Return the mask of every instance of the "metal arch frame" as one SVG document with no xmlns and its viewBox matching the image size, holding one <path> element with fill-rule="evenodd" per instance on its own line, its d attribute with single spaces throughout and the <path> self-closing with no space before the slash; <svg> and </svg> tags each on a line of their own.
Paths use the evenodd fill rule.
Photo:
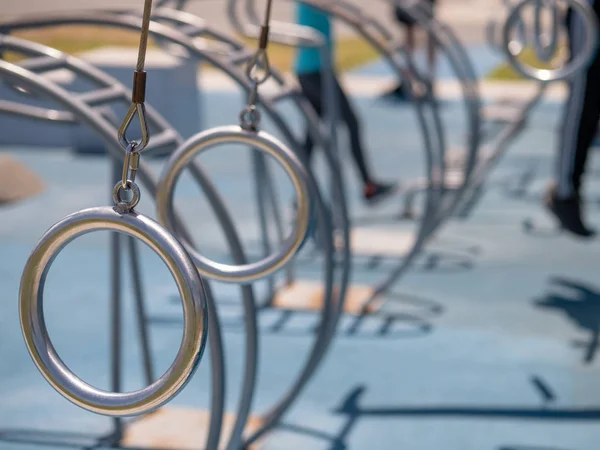
<svg viewBox="0 0 600 450">
<path fill-rule="evenodd" d="M 270 20 L 270 40 L 287 46 L 312 48 L 318 50 L 324 66 L 323 72 L 325 81 L 323 85 L 322 94 L 325 99 L 324 106 L 324 115 L 326 119 L 326 126 L 329 137 L 327 141 L 329 150 L 334 157 L 338 171 L 337 175 L 341 184 L 339 190 L 345 193 L 343 174 L 339 158 L 339 150 L 337 137 L 338 107 L 337 90 L 335 86 L 334 70 L 325 38 L 322 34 L 312 28 L 290 23 L 280 28 L 277 22 Z M 235 1 L 227 1 L 227 15 L 230 22 L 237 31 L 244 36 L 256 39 L 260 39 L 261 31 L 260 21 L 257 17 L 251 22 L 242 21 Z M 340 202 L 336 197 L 337 188 L 332 185 L 332 208 L 334 215 L 334 229 L 337 222 L 341 222 L 340 228 L 345 226 L 344 222 L 348 220 L 335 214 L 336 206 Z M 179 8 L 183 8 L 188 0 L 181 0 L 177 2 Z M 246 14 L 251 14 L 255 11 L 247 11 Z M 168 3 L 170 0 L 166 0 L 162 3 Z M 301 90 L 298 94 L 303 97 Z"/>
<path fill-rule="evenodd" d="M 516 138 L 523 128 L 527 117 L 530 112 L 538 103 L 545 92 L 547 84 L 542 82 L 533 96 L 524 103 L 515 120 L 509 123 L 499 134 L 493 145 L 486 144 L 487 147 L 492 147 L 487 152 L 472 161 L 473 165 L 470 170 L 470 178 L 449 209 L 446 218 L 464 215 L 466 210 L 471 207 L 488 175 L 508 149 L 509 144 Z M 423 17 L 432 16 L 431 7 L 422 3 L 413 4 L 406 13 L 415 13 Z M 477 84 L 477 77 L 470 63 L 470 59 L 461 46 L 456 46 L 463 54 L 463 59 L 467 64 L 468 71 L 471 75 L 472 82 Z M 495 25 L 488 23 L 486 33 L 491 46 L 496 49 L 497 45 L 493 42 L 496 29 Z M 478 139 L 482 144 L 483 137 L 480 132 Z M 390 0 L 398 4 L 403 0 Z"/>
<path fill-rule="evenodd" d="M 385 45 L 392 35 L 377 21 L 353 5 L 341 1 L 304 0 L 300 1 L 333 16 L 347 25 L 363 38 L 377 51 L 384 56 L 393 71 L 399 78 L 407 80 L 417 92 L 422 92 L 413 101 L 426 143 L 427 161 L 431 161 L 431 167 L 427 169 L 428 186 L 431 196 L 441 197 L 443 192 L 442 181 L 444 176 L 435 177 L 434 174 L 443 174 L 445 170 L 443 165 L 444 161 L 443 156 L 445 147 L 443 130 L 435 101 L 430 92 L 426 87 L 424 79 L 419 73 L 411 58 L 405 53 L 401 55 L 402 60 L 398 60 L 396 53 L 386 50 Z M 245 13 L 253 21 L 255 26 L 259 23 L 254 0 L 245 0 Z M 433 127 L 435 128 L 435 133 L 429 133 L 426 130 L 428 125 L 423 105 L 431 106 Z M 437 208 L 432 206 L 431 209 L 426 207 L 426 212 L 422 217 L 422 223 L 428 223 L 428 209 L 433 217 Z M 288 31 L 293 24 L 282 22 L 274 22 L 273 26 Z M 437 137 L 438 148 L 432 151 L 430 137 L 433 134 Z M 426 227 L 422 225 L 420 234 L 424 243 L 428 237 L 424 231 Z M 431 205 L 439 203 L 439 197 L 425 203 Z M 423 245 L 415 244 L 419 249 L 413 253 L 417 254 Z M 227 0 L 232 4 L 239 0 Z M 284 34 L 284 40 L 279 42 L 287 44 Z M 290 29 L 295 30 L 297 25 Z M 373 32 L 379 32 L 379 36 Z M 420 241 L 418 236 L 416 242 Z"/>
<path fill-rule="evenodd" d="M 116 138 L 116 127 L 105 117 L 100 109 L 91 106 L 86 102 L 97 103 L 101 98 L 103 103 L 120 101 L 126 105 L 130 103 L 127 90 L 115 80 L 84 62 L 50 48 L 20 39 L 0 35 L 0 48 L 38 57 L 30 60 L 29 65 L 36 66 L 38 70 L 44 67 L 69 69 L 75 73 L 86 77 L 95 84 L 103 86 L 94 93 L 111 94 L 106 96 L 80 94 L 79 98 L 44 78 L 25 68 L 0 60 L 0 78 L 39 94 L 61 105 L 66 110 L 63 118 L 67 119 L 67 114 L 79 120 L 97 133 L 105 144 L 110 156 L 120 161 L 123 151 Z M 220 326 L 211 289 L 206 282 L 207 298 L 210 305 L 209 312 L 209 326 L 212 330 L 210 347 L 213 371 L 211 375 L 213 390 L 210 427 L 207 440 L 209 448 L 217 444 L 220 438 L 224 405 L 224 359 Z M 229 214 L 209 180 L 199 167 L 194 167 L 191 172 L 203 188 L 221 223 L 231 246 L 234 259 L 241 259 L 238 251 L 243 251 L 234 228 L 229 228 L 232 223 Z M 152 108 L 148 106 L 147 111 L 149 121 L 156 126 L 163 126 L 165 134 L 158 142 L 170 139 L 175 145 L 182 140 Z M 153 193 L 156 188 L 156 183 L 145 163 L 141 162 L 138 173 L 144 185 Z M 136 274 L 134 284 L 139 297 L 139 265 L 133 262 L 138 259 L 135 247 L 132 243 L 130 247 L 133 268 Z M 245 303 L 256 316 L 251 286 L 242 286 L 243 296 L 249 300 Z M 6 114 L 12 114 L 12 103 L 5 102 L 0 112 Z M 120 422 L 115 422 L 115 431 L 109 439 L 120 439 Z M 29 116 L 26 105 L 18 109 L 19 115 Z M 189 236 L 183 225 L 178 221 L 178 229 Z M 256 347 L 249 344 L 250 352 L 256 353 Z M 119 247 L 112 246 L 118 255 Z M 113 258 L 120 259 L 113 250 Z M 39 107 L 33 111 L 39 114 Z M 37 114 L 35 119 L 42 119 Z M 159 148 L 154 143 L 154 149 Z"/>
<path fill-rule="evenodd" d="M 337 208 L 334 217 L 340 229 L 342 261 L 339 288 L 334 293 L 332 281 L 334 262 L 333 258 L 335 250 L 333 243 L 321 242 L 325 256 L 326 273 L 324 308 L 317 338 L 305 366 L 291 388 L 275 406 L 266 414 L 263 426 L 246 440 L 245 445 L 249 445 L 270 430 L 291 406 L 316 371 L 331 344 L 344 299 L 349 277 L 349 230 L 345 198 L 340 171 L 335 153 L 328 150 L 335 148 L 335 132 L 330 134 L 329 139 L 318 133 L 321 129 L 319 120 L 311 106 L 303 99 L 296 85 L 287 88 L 285 78 L 273 69 L 273 78 L 283 87 L 284 95 L 275 95 L 274 99 L 290 98 L 303 115 L 311 132 L 317 137 L 316 141 L 326 150 L 325 155 L 332 175 L 333 201 L 332 209 Z M 178 11 L 161 9 L 155 11 L 156 17 L 174 22 L 179 26 L 187 25 L 188 34 L 195 34 L 192 27 L 197 27 L 199 35 L 205 23 L 196 16 Z M 248 52 L 241 43 L 235 47 L 242 57 L 232 57 L 238 64 L 247 63 L 255 52 Z M 301 156 L 301 145 L 291 137 L 291 132 L 288 138 Z M 218 33 L 206 29 L 202 30 L 211 37 L 219 39 Z M 259 96 L 259 101 L 266 110 L 268 98 Z M 257 170 L 263 170 L 265 175 L 269 175 L 262 164 Z M 275 199 L 271 197 L 271 207 L 275 210 Z M 225 42 L 231 45 L 232 40 L 227 38 Z M 322 203 L 319 194 L 314 198 Z M 271 105 L 272 114 L 276 113 Z M 326 216 L 320 216 L 324 221 Z M 229 75 L 229 71 L 222 68 Z M 247 80 L 243 74 L 242 79 Z"/>
<path fill-rule="evenodd" d="M 292 404 L 318 367 L 330 344 L 336 322 L 334 312 L 338 310 L 334 302 L 339 303 L 343 300 L 349 272 L 348 258 L 343 256 L 342 271 L 342 279 L 340 283 L 340 289 L 336 291 L 337 296 L 334 300 L 333 277 L 333 247 L 326 258 L 332 262 L 325 261 L 326 271 L 326 296 L 319 332 L 307 361 L 295 383 L 279 404 L 277 404 L 267 416 L 263 427 L 250 439 L 254 439 L 268 431 Z M 85 24 L 118 26 L 138 30 L 140 26 L 138 17 L 130 13 L 114 14 L 99 12 L 89 14 L 77 13 L 54 16 L 36 17 L 0 23 L 0 31 L 74 24 Z M 150 35 L 185 48 L 189 52 L 191 57 L 207 61 L 225 72 L 248 93 L 251 87 L 243 72 L 236 69 L 234 65 L 215 54 L 200 48 L 187 36 L 163 25 L 153 22 L 150 28 Z M 260 105 L 266 110 L 270 117 L 280 128 L 287 138 L 298 146 L 287 126 L 275 111 L 269 99 L 262 96 L 259 100 Z M 313 123 L 317 123 L 314 112 L 292 89 L 289 88 L 275 98 L 280 99 L 288 96 L 295 100 L 304 116 Z M 245 420 L 240 420 L 250 412 L 248 407 L 238 415 L 238 422 L 235 429 L 242 433 Z M 231 58 L 239 64 L 253 55 L 243 51 Z M 203 21 L 192 25 L 187 31 L 193 34 L 200 32 L 199 25 L 205 25 Z M 319 129 L 313 129 L 317 142 L 323 142 Z M 274 78 L 283 84 L 284 78 L 277 74 Z M 250 394 L 249 384 L 246 382 L 244 392 Z M 189 14 L 172 11 L 178 15 L 183 14 L 189 16 Z M 345 233 L 349 243 L 349 230 Z M 343 192 L 339 192 L 340 198 L 344 198 Z M 332 170 L 334 181 L 336 173 Z M 232 436 L 231 444 L 236 436 Z M 345 201 L 341 206 L 345 208 Z M 216 32 L 213 36 L 220 35 Z M 333 186 L 339 186 L 338 182 Z M 334 162 L 331 167 L 335 168 Z M 255 336 L 252 340 L 257 341 Z"/>
<path fill-rule="evenodd" d="M 289 407 L 311 376 L 301 376 L 296 385 L 277 407 L 271 410 L 267 415 L 267 421 L 264 427 L 257 431 L 248 439 L 247 443 L 251 443 L 259 438 L 270 428 L 277 422 Z M 319 358 L 323 357 L 332 338 L 333 340 L 333 333 L 338 320 L 342 311 L 343 304 L 339 302 L 336 308 L 335 315 L 335 321 L 330 329 L 330 331 L 326 337 L 327 341 L 327 346 L 323 348 L 323 351 Z M 434 157 L 427 161 L 428 173 L 429 178 L 432 178 L 433 171 Z M 432 201 L 427 206 L 427 210 L 433 215 L 434 210 Z M 312 370 L 316 370 L 317 359 Z M 333 183 L 334 189 L 336 184 L 334 178 Z M 420 229 L 426 230 L 425 226 Z M 423 235 L 422 243 L 425 240 Z M 328 147 L 323 147 L 326 151 Z M 433 195 L 429 198 L 433 200 Z M 415 256 L 419 252 L 414 252 Z M 320 330 L 324 329 L 321 326 Z M 344 280 L 345 284 L 348 282 Z"/>
<path fill-rule="evenodd" d="M 444 47 L 452 65 L 461 81 L 465 102 L 470 119 L 470 129 L 465 169 L 462 185 L 449 198 L 445 180 L 445 144 L 439 118 L 435 121 L 441 137 L 439 163 L 440 170 L 431 173 L 437 174 L 436 178 L 430 176 L 426 183 L 426 189 L 433 189 L 440 198 L 431 207 L 431 211 L 426 210 L 422 218 L 422 229 L 410 251 L 385 280 L 378 285 L 370 299 L 364 305 L 365 310 L 376 298 L 391 288 L 410 267 L 420 252 L 444 221 L 451 217 L 468 189 L 470 179 L 476 163 L 480 137 L 480 127 L 479 116 L 480 102 L 475 73 L 468 57 L 459 41 L 447 27 L 429 17 L 424 10 L 416 8 L 406 8 L 399 0 L 385 0 L 387 2 L 401 7 L 421 24 L 435 40 L 438 45 Z M 401 46 L 394 41 L 393 35 L 383 25 L 355 6 L 340 0 L 331 1 L 317 0 L 301 0 L 305 3 L 332 15 L 351 27 L 380 53 L 399 76 L 407 78 L 406 72 L 396 59 L 396 52 L 402 50 Z M 246 0 L 246 15 L 257 24 L 258 17 L 255 6 L 255 0 Z M 410 58 L 404 53 L 403 58 L 413 74 L 418 74 Z M 385 45 L 392 45 L 391 52 Z"/>
<path fill-rule="evenodd" d="M 539 103 L 545 94 L 548 86 L 556 80 L 548 81 L 540 79 L 531 78 L 536 84 L 536 91 L 530 98 L 523 102 L 516 115 L 515 119 L 507 124 L 501 131 L 498 138 L 493 145 L 490 145 L 489 155 L 479 163 L 473 178 L 473 187 L 468 195 L 463 200 L 462 208 L 469 208 L 475 199 L 478 189 L 484 184 L 485 180 L 504 154 L 508 151 L 509 146 L 512 142 L 523 130 L 528 116 Z M 501 26 L 498 21 L 492 20 L 487 23 L 487 35 L 488 45 L 493 49 L 501 53 L 506 54 L 506 50 L 502 48 L 503 44 L 504 36 L 498 36 L 506 33 L 506 24 Z M 525 3 L 521 1 L 514 3 L 507 1 L 503 1 L 504 5 L 508 9 L 505 20 L 509 18 L 514 8 Z M 517 31 L 522 39 L 527 32 L 523 22 L 517 21 Z M 539 51 L 539 41 L 536 37 L 535 42 L 535 50 Z M 508 64 L 512 63 L 509 59 Z"/>
<path fill-rule="evenodd" d="M 438 137 L 438 151 L 432 151 L 428 123 L 422 109 L 423 98 L 427 100 L 428 104 L 435 106 L 430 93 L 427 89 L 424 97 L 415 102 L 418 120 L 423 132 L 426 150 L 426 178 L 431 181 L 427 183 L 425 212 L 421 218 L 421 224 L 412 248 L 400 264 L 402 274 L 407 269 L 418 254 L 429 237 L 427 232 L 429 228 L 426 224 L 434 218 L 436 208 L 441 196 L 442 188 L 440 180 L 435 178 L 434 173 L 443 173 L 443 137 L 437 110 L 433 107 L 434 123 L 438 132 L 434 134 Z M 354 20 L 346 13 L 342 18 L 350 26 L 354 28 L 372 45 L 378 50 L 381 43 L 363 28 L 359 20 Z M 414 79 L 393 54 L 388 56 L 392 67 L 399 75 L 411 80 L 418 84 L 418 80 Z M 367 314 L 368 306 L 379 294 L 379 289 L 363 304 L 362 314 Z M 246 14 L 257 19 L 257 15 L 252 8 L 252 4 L 246 3 L 247 10 Z M 285 37 L 280 42 L 289 45 L 295 41 Z M 279 23 L 279 28 L 274 29 L 286 30 L 290 25 Z M 327 12 L 332 13 L 319 5 L 314 6 Z M 272 25 L 277 28 L 277 21 Z M 271 37 L 277 39 L 277 34 Z M 234 4 L 235 0 L 228 0 Z M 416 69 L 412 65 L 414 74 Z M 230 10 L 235 9 L 234 8 L 230 6 Z M 340 316 L 342 311 L 338 310 Z M 408 64 L 412 64 L 409 59 Z"/>
<path fill-rule="evenodd" d="M 488 175 L 508 149 L 510 144 L 523 130 L 527 117 L 543 97 L 549 84 L 560 79 L 560 76 L 554 80 L 546 80 L 526 75 L 531 79 L 537 82 L 536 92 L 526 101 L 517 113 L 515 120 L 509 122 L 499 133 L 493 144 L 487 144 L 490 148 L 487 153 L 477 162 L 473 171 L 470 184 L 453 209 L 453 213 L 464 214 L 464 211 L 471 207 L 480 189 Z M 508 39 L 508 21 L 502 28 L 503 36 L 498 39 L 498 22 L 493 20 L 488 22 L 486 29 L 488 44 L 495 50 L 505 54 L 510 51 L 506 49 Z M 540 59 L 549 60 L 549 49 L 555 50 L 557 43 L 557 30 L 553 29 L 551 44 L 545 49 L 537 34 L 534 39 L 534 47 Z M 515 15 L 518 8 L 522 6 L 530 0 L 521 0 L 513 4 L 507 0 L 503 4 L 509 9 L 507 19 Z M 512 18 L 517 24 L 517 31 L 523 40 L 526 32 L 522 21 Z M 535 19 L 536 32 L 539 31 L 539 4 L 537 4 Z M 429 7 L 421 3 L 415 7 L 425 12 L 429 11 Z M 558 24 L 554 16 L 553 23 Z M 508 61 L 512 66 L 513 61 Z M 571 0 L 577 3 L 577 0 Z M 516 68 L 520 72 L 524 72 Z"/>
</svg>

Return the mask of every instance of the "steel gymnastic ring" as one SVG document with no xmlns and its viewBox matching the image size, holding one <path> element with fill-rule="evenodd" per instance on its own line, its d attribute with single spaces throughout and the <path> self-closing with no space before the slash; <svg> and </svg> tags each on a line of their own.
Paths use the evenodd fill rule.
<svg viewBox="0 0 600 450">
<path fill-rule="evenodd" d="M 192 376 L 203 354 L 207 335 L 206 299 L 200 277 L 191 259 L 181 244 L 167 230 L 151 219 L 133 212 L 120 212 L 111 207 L 98 207 L 80 211 L 65 217 L 46 232 L 35 247 L 27 262 L 21 279 L 20 292 L 20 319 L 25 342 L 34 362 L 47 381 L 63 396 L 78 406 L 92 412 L 109 416 L 126 416 L 142 414 L 158 408 L 178 393 Z M 100 230 L 115 231 L 129 235 L 147 244 L 167 265 L 177 285 L 183 303 L 184 325 L 182 342 L 174 361 L 167 371 L 156 381 L 143 389 L 126 393 L 107 392 L 89 385 L 75 375 L 60 358 L 50 340 L 44 319 L 43 308 L 43 291 L 46 277 L 54 259 L 66 245 L 81 235 Z"/>
<path fill-rule="evenodd" d="M 297 252 L 305 240 L 309 226 L 311 211 L 308 184 L 308 175 L 305 168 L 295 154 L 279 140 L 264 132 L 247 131 L 238 126 L 223 126 L 207 130 L 191 138 L 172 154 L 162 171 L 156 193 L 157 214 L 159 222 L 172 232 L 177 232 L 174 227 L 173 202 L 175 183 L 187 164 L 197 155 L 215 146 L 227 144 L 244 144 L 270 155 L 281 165 L 293 183 L 297 196 L 297 218 L 295 228 L 279 250 L 259 261 L 243 265 L 231 265 L 215 262 L 203 256 L 185 239 L 179 238 L 193 259 L 200 274 L 219 281 L 241 283 L 251 282 L 267 276 L 282 268 Z"/>
<path fill-rule="evenodd" d="M 596 53 L 598 44 L 598 23 L 595 12 L 585 1 L 577 0 L 564 0 L 583 20 L 583 27 L 585 34 L 583 49 L 573 56 L 573 59 L 562 67 L 557 69 L 540 69 L 522 63 L 518 58 L 523 49 L 522 46 L 512 46 L 511 34 L 514 27 L 518 26 L 523 8 L 530 4 L 537 4 L 539 0 L 523 0 L 512 7 L 503 29 L 503 50 L 513 68 L 526 77 L 537 81 L 548 82 L 563 80 L 571 77 L 588 65 Z"/>
</svg>

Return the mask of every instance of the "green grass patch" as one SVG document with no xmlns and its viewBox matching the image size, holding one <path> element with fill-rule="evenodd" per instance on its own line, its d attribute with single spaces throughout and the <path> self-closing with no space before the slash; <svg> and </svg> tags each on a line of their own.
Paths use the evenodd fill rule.
<svg viewBox="0 0 600 450">
<path fill-rule="evenodd" d="M 68 54 L 76 54 L 107 46 L 138 47 L 139 34 L 132 31 L 89 26 L 62 26 L 49 29 L 40 29 L 23 31 L 15 33 L 16 36 L 48 46 L 55 48 Z M 351 70 L 372 61 L 377 59 L 378 55 L 366 42 L 359 38 L 346 38 L 338 41 L 336 49 L 336 60 L 338 71 L 344 71 Z M 293 48 L 276 44 L 269 44 L 269 60 L 272 65 L 281 71 L 286 72 L 292 71 L 295 52 Z M 257 41 L 249 39 L 243 39 L 244 43 L 250 46 L 255 46 Z M 15 55 L 8 55 L 7 59 L 14 61 L 19 58 Z M 148 47 L 155 47 L 155 44 L 151 41 Z"/>
</svg>

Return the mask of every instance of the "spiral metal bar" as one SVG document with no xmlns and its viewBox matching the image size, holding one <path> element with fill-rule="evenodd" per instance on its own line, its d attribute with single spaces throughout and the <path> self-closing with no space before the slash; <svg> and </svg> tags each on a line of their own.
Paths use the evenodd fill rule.
<svg viewBox="0 0 600 450">
<path fill-rule="evenodd" d="M 422 106 L 428 102 L 432 105 L 430 113 L 430 127 L 438 138 L 438 152 L 432 151 L 431 145 L 426 145 L 429 160 L 432 168 L 428 169 L 428 179 L 425 184 L 426 194 L 428 198 L 417 236 L 412 249 L 382 282 L 376 288 L 373 295 L 368 301 L 365 308 L 379 296 L 388 291 L 411 266 L 413 262 L 429 239 L 444 221 L 451 217 L 469 188 L 469 181 L 476 164 L 480 138 L 480 102 L 476 76 L 465 50 L 449 28 L 432 19 L 432 14 L 419 3 L 408 7 L 400 2 L 387 1 L 404 9 L 406 13 L 417 21 L 446 53 L 462 86 L 468 118 L 469 128 L 464 170 L 463 181 L 459 188 L 450 192 L 445 187 L 445 146 L 443 132 L 434 99 L 427 93 L 416 102 L 417 113 L 421 123 L 428 123 Z M 331 15 L 351 27 L 378 51 L 401 79 L 424 84 L 413 63 L 405 52 L 402 55 L 404 62 L 398 62 L 397 53 L 403 49 L 395 40 L 393 33 L 363 10 L 344 1 L 329 2 L 321 0 L 307 0 L 303 2 Z M 246 14 L 252 20 L 257 21 L 255 0 L 246 0 Z M 280 24 L 280 29 L 289 29 L 291 24 Z M 237 0 L 230 0 L 231 5 Z"/>
<path fill-rule="evenodd" d="M 38 75 L 13 64 L 1 61 L 1 78 L 8 82 L 27 87 L 28 91 L 52 100 L 62 106 L 66 113 L 78 118 L 80 122 L 86 125 L 98 134 L 105 143 L 111 157 L 121 159 L 122 150 L 115 138 L 116 128 L 104 116 L 98 108 L 94 109 L 75 96 Z M 59 58 L 62 67 L 68 68 L 74 72 L 84 76 L 96 85 L 120 87 L 123 94 L 123 101 L 128 103 L 128 92 L 114 80 L 91 66 L 57 51 L 43 46 L 3 35 L 0 39 L 0 48 L 13 51 L 36 58 Z M 223 369 L 223 351 L 217 327 L 215 337 L 211 338 L 212 378 L 213 389 L 212 416 L 210 424 L 208 442 L 211 444 L 219 441 L 223 410 L 223 400 L 218 398 L 223 391 L 222 381 L 224 376 Z M 246 315 L 249 353 L 253 354 L 246 358 L 252 364 L 256 358 L 256 330 L 255 309 L 251 286 L 242 286 L 247 311 Z M 153 177 L 142 161 L 138 171 L 139 178 L 151 192 L 155 192 L 156 185 Z M 166 122 L 152 108 L 148 108 L 149 118 L 153 124 L 165 128 Z M 217 318 L 210 314 L 210 310 L 214 310 L 214 301 L 207 284 L 207 300 L 209 305 L 209 326 L 218 324 Z M 213 195 L 205 189 L 213 206 L 221 206 L 221 213 L 226 211 L 215 190 Z M 208 178 L 198 169 L 199 181 L 206 186 L 210 186 Z M 247 379 L 253 379 L 252 370 L 247 370 L 246 385 L 254 385 Z M 182 140 L 171 130 L 170 136 L 176 143 Z M 189 235 L 178 218 L 180 232 Z M 11 115 L 13 111 L 9 108 L 0 112 Z M 246 262 L 238 258 L 238 263 Z M 232 255 L 236 258 L 235 250 Z"/>
<path fill-rule="evenodd" d="M 325 306 L 322 312 L 321 325 L 307 362 L 295 384 L 285 396 L 285 401 L 278 405 L 280 409 L 287 409 L 293 402 L 319 365 L 328 343 L 333 321 L 331 316 L 333 296 L 333 246 L 325 247 Z M 31 18 L 2 24 L 0 28 L 7 30 L 71 24 L 88 24 L 118 26 L 131 29 L 139 28 L 138 20 L 131 14 L 122 14 L 118 15 L 98 12 L 90 14 L 70 14 L 66 17 L 56 17 Z M 152 35 L 185 49 L 192 57 L 209 62 L 228 73 L 247 93 L 251 87 L 243 75 L 234 65 L 218 57 L 217 52 L 207 51 L 198 47 L 187 37 L 159 24 L 153 23 L 150 31 Z M 248 414 L 256 362 L 251 363 L 252 358 L 248 357 L 243 391 L 244 396 L 240 403 L 235 430 L 242 431 Z M 322 145 L 324 141 L 316 114 L 293 90 L 288 88 L 290 96 L 305 117 L 316 142 Z M 258 100 L 273 120 L 283 131 L 286 136 L 293 137 L 268 101 L 263 97 Z M 165 16 L 183 18 L 194 22 L 185 30 L 196 35 L 203 34 L 204 30 L 198 30 L 197 26 L 202 25 L 202 21 L 196 18 L 192 21 L 190 16 L 184 13 L 164 11 Z M 342 256 L 342 274 L 338 298 L 343 298 L 349 270 L 349 258 Z M 232 57 L 232 61 L 239 64 L 252 55 L 240 52 Z M 249 345 L 256 345 L 256 333 L 250 332 L 251 336 L 247 340 Z M 275 73 L 273 78 L 282 85 L 285 79 Z M 338 198 L 345 199 L 343 192 L 338 192 Z M 230 446 L 237 437 L 232 435 L 230 439 Z M 219 33 L 205 31 L 210 35 L 219 35 Z M 256 330 L 254 318 L 254 325 L 246 328 Z M 340 207 L 345 212 L 345 201 Z M 243 45 L 237 44 L 238 49 L 243 49 Z M 327 228 L 328 224 L 324 222 L 322 227 Z M 326 236 L 327 230 L 321 233 Z M 341 183 L 333 183 L 336 187 Z M 347 226 L 345 235 L 348 236 Z M 253 363 L 254 367 L 247 366 Z"/>
</svg>

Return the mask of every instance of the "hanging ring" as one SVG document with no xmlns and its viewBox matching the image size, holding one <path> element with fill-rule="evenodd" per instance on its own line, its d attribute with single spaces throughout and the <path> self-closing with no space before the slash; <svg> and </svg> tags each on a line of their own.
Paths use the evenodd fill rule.
<svg viewBox="0 0 600 450">
<path fill-rule="evenodd" d="M 200 277 L 189 256 L 179 242 L 165 229 L 151 219 L 133 212 L 121 213 L 110 207 L 98 207 L 77 212 L 64 218 L 47 231 L 35 247 L 25 266 L 20 285 L 20 318 L 23 335 L 31 357 L 45 379 L 64 397 L 76 405 L 89 411 L 109 416 L 127 416 L 147 413 L 159 407 L 178 394 L 190 379 L 201 359 L 207 338 L 207 322 L 205 293 Z M 106 392 L 90 385 L 79 378 L 65 365 L 53 346 L 46 327 L 43 311 L 43 293 L 45 281 L 52 263 L 61 250 L 72 241 L 83 234 L 100 230 L 116 231 L 139 239 L 151 248 L 168 267 L 177 285 L 183 306 L 184 321 L 181 345 L 173 363 L 157 381 L 140 390 L 124 393 Z"/>
<path fill-rule="evenodd" d="M 231 265 L 215 262 L 200 254 L 191 244 L 181 237 L 179 237 L 194 261 L 200 274 L 219 281 L 241 283 L 252 282 L 269 275 L 282 268 L 297 252 L 304 240 L 308 230 L 311 213 L 308 185 L 308 175 L 304 167 L 293 152 L 278 140 L 264 132 L 250 132 L 238 126 L 224 126 L 211 129 L 194 136 L 173 153 L 164 167 L 158 184 L 156 198 L 158 221 L 172 232 L 175 232 L 173 208 L 175 185 L 182 172 L 195 156 L 215 146 L 229 144 L 242 144 L 270 155 L 281 165 L 293 183 L 297 196 L 297 218 L 294 229 L 278 251 L 257 262 L 243 265 Z"/>
<path fill-rule="evenodd" d="M 541 69 L 526 64 L 519 60 L 519 56 L 524 49 L 522 45 L 513 45 L 511 38 L 513 29 L 519 26 L 523 9 L 532 3 L 537 4 L 538 0 L 522 0 L 512 8 L 503 28 L 503 44 L 502 49 L 508 58 L 509 62 L 514 69 L 527 78 L 543 82 L 551 82 L 570 78 L 587 67 L 597 51 L 598 41 L 598 23 L 595 12 L 584 0 L 565 0 L 568 6 L 572 8 L 574 13 L 578 13 L 582 21 L 582 27 L 585 34 L 582 49 L 575 54 L 571 56 L 571 60 L 562 67 L 555 69 Z"/>
</svg>

